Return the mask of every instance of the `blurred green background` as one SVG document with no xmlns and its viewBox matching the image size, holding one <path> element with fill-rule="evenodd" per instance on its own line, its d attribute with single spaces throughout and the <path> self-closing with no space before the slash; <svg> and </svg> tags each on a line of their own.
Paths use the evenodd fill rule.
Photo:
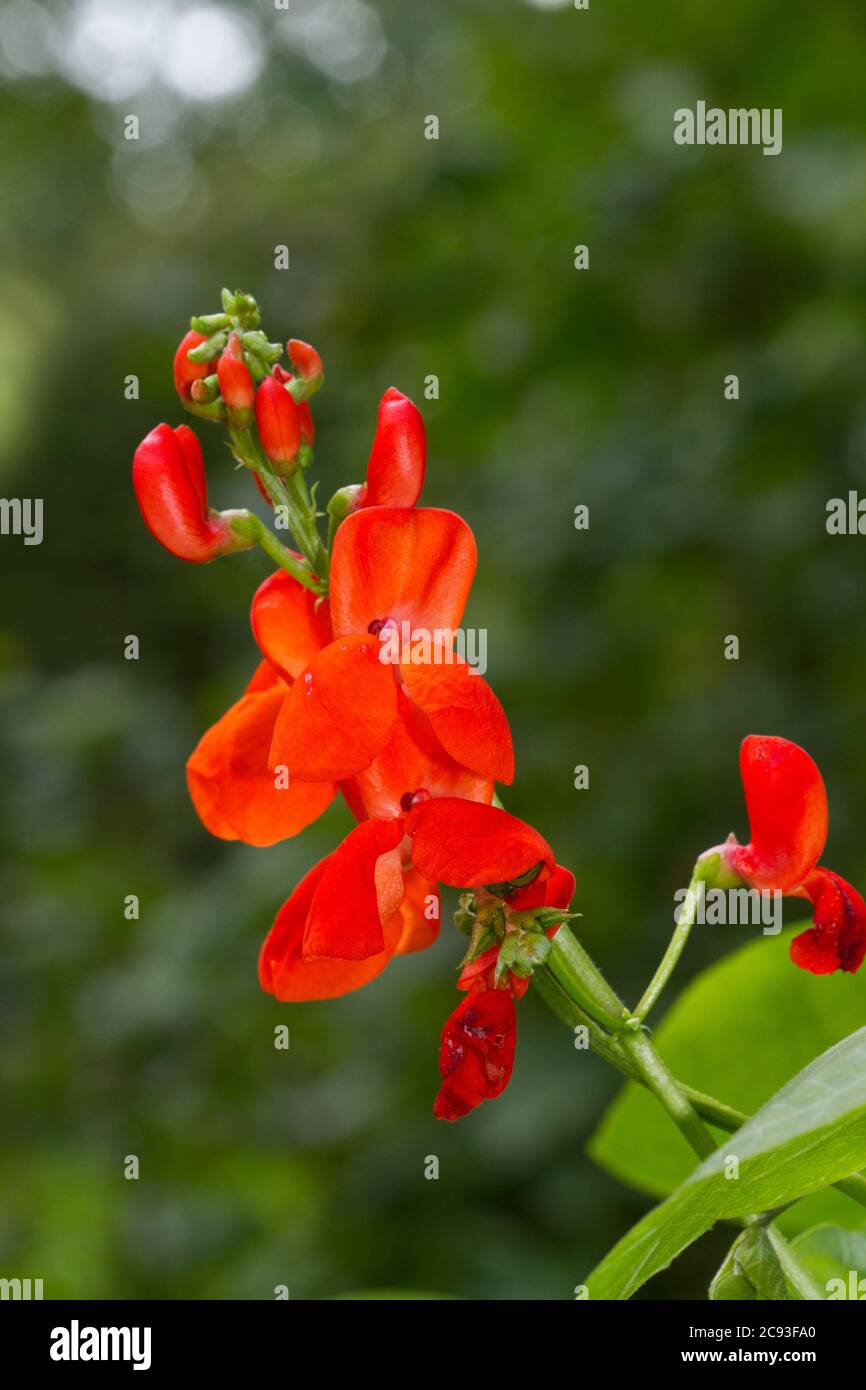
<svg viewBox="0 0 866 1390">
<path fill-rule="evenodd" d="M 269 566 L 259 552 L 203 568 L 173 560 L 145 532 L 129 485 L 132 450 L 155 422 L 180 422 L 170 358 L 191 314 L 216 310 L 222 283 L 257 294 L 269 336 L 309 338 L 323 353 L 329 380 L 315 403 L 321 494 L 362 477 L 381 391 L 394 383 L 424 405 L 430 454 L 425 500 L 463 513 L 478 536 L 481 563 L 466 622 L 489 629 L 489 677 L 510 715 L 519 764 L 508 807 L 538 825 L 577 874 L 581 937 L 626 996 L 637 997 L 670 932 L 674 897 L 699 850 L 746 828 L 737 769 L 738 742 L 747 731 L 785 734 L 807 746 L 823 769 L 831 797 L 830 865 L 864 888 L 866 807 L 864 562 L 860 538 L 826 536 L 825 502 L 866 482 L 864 13 L 859 5 L 626 0 L 580 12 L 561 0 L 291 0 L 291 7 L 98 0 L 44 4 L 13 0 L 2 6 L 0 492 L 45 499 L 44 544 L 1 537 L 2 901 L 0 1275 L 44 1278 L 46 1297 L 269 1298 L 280 1283 L 295 1297 L 324 1297 L 384 1285 L 478 1298 L 567 1299 L 592 1264 L 649 1204 L 592 1164 L 583 1147 L 618 1084 L 529 994 L 520 1008 L 516 1075 L 505 1096 L 454 1127 L 433 1121 L 438 1033 L 452 1006 L 460 940 L 447 923 L 434 950 L 396 963 L 374 986 L 335 1004 L 281 1007 L 256 985 L 256 951 L 280 901 L 351 823 L 337 807 L 298 840 L 262 851 L 208 839 L 187 801 L 182 764 L 202 731 L 237 695 L 255 663 L 246 605 Z M 784 108 L 784 150 L 676 148 L 672 112 L 697 101 Z M 727 1242 L 713 1235 L 644 1291 L 649 1297 L 700 1298 Z M 198 423 L 216 506 L 252 505 L 249 479 L 233 472 L 218 429 Z M 697 929 L 672 994 L 706 963 L 751 937 L 744 927 Z M 740 374 L 741 400 L 723 400 L 723 376 Z M 272 1047 L 277 1022 L 291 1026 L 290 1051 Z M 590 271 L 573 269 L 575 244 L 590 245 Z M 123 1180 L 124 1155 L 139 1155 L 140 1181 Z M 140 661 L 123 660 L 124 636 L 140 636 Z M 576 763 L 590 765 L 590 790 L 573 790 Z M 123 140 L 125 115 L 139 115 L 141 140 Z M 723 638 L 740 636 L 740 661 L 723 660 Z M 141 896 L 141 920 L 123 920 L 128 893 Z M 422 402 L 427 375 L 440 377 L 440 400 Z M 292 269 L 273 270 L 274 245 L 285 243 Z M 590 530 L 574 531 L 576 504 L 590 506 Z M 126 374 L 140 376 L 140 400 L 124 400 Z M 424 140 L 425 115 L 439 116 L 440 140 Z M 424 1180 L 425 1156 L 436 1154 L 441 1179 Z"/>
</svg>

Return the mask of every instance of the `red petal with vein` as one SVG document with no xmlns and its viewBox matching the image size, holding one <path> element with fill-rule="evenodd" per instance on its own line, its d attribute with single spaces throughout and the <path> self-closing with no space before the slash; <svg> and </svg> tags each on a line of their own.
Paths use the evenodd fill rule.
<svg viewBox="0 0 866 1390">
<path fill-rule="evenodd" d="M 413 628 L 454 629 L 459 625 L 475 571 L 477 555 L 474 538 L 467 524 L 453 512 L 422 508 L 370 507 L 353 513 L 342 522 L 335 537 L 330 574 L 330 603 L 335 635 L 367 631 L 372 622 L 391 618 L 400 623 L 407 620 Z"/>
<path fill-rule="evenodd" d="M 410 399 L 394 388 L 390 388 L 382 397 L 379 408 L 377 428 L 368 465 L 362 506 L 383 505 L 398 507 L 413 507 L 421 494 L 425 472 L 426 444 L 423 420 L 417 408 Z"/>
<path fill-rule="evenodd" d="M 337 791 L 333 784 L 290 780 L 287 788 L 277 788 L 267 762 L 275 723 L 285 698 L 285 686 L 280 683 L 267 690 L 242 696 L 203 737 L 187 762 L 187 777 L 190 796 L 204 825 L 214 836 L 264 847 L 298 833 L 318 817 L 330 803 Z"/>
<path fill-rule="evenodd" d="M 348 801 L 359 820 L 364 816 L 387 817 L 405 814 L 405 806 L 401 804 L 405 794 L 424 789 L 433 797 L 446 796 L 489 802 L 493 794 L 493 781 L 470 771 L 449 757 L 433 733 L 429 722 L 420 710 L 413 707 L 401 692 L 398 696 L 398 717 L 390 732 L 387 743 L 368 768 L 343 789 Z"/>
<path fill-rule="evenodd" d="M 412 854 L 414 867 L 429 879 L 464 888 L 513 880 L 540 863 L 540 873 L 543 879 L 552 871 L 555 862 L 552 850 L 542 836 L 530 826 L 501 809 L 455 798 L 440 798 L 418 804 L 407 817 L 406 831 L 412 838 Z"/>
<path fill-rule="evenodd" d="M 460 764 L 489 779 L 510 785 L 514 776 L 514 755 L 509 726 L 502 706 L 485 680 L 464 661 L 438 664 L 434 661 L 427 664 L 404 663 L 400 668 L 407 694 L 427 714 L 434 733 L 447 752 Z M 440 643 L 434 650 L 444 658 L 448 654 Z"/>
<path fill-rule="evenodd" d="M 859 969 L 866 954 L 866 904 L 860 894 L 845 880 L 829 870 L 819 868 L 809 876 L 800 895 L 808 897 L 814 905 L 814 926 L 796 937 L 791 943 L 790 954 L 795 964 L 815 974 L 822 975 L 840 970 L 852 973 Z"/>
<path fill-rule="evenodd" d="M 817 862 L 826 842 L 828 823 L 826 791 L 819 770 L 810 756 L 800 747 L 784 738 L 749 735 L 741 746 L 740 765 L 750 825 L 750 843 L 745 846 L 732 846 L 724 852 L 727 862 L 749 885 L 761 890 L 788 891 L 804 881 Z"/>
<path fill-rule="evenodd" d="M 397 691 L 393 671 L 379 660 L 380 645 L 374 636 L 360 635 L 337 640 L 322 650 L 290 688 L 276 722 L 270 760 L 272 767 L 283 763 L 294 777 L 309 781 L 338 781 L 350 778 L 368 766 L 385 745 L 397 715 Z"/>
<path fill-rule="evenodd" d="M 516 1038 L 516 1013 L 511 995 L 505 989 L 469 993 L 447 1021 L 442 1034 L 440 1052 L 440 1070 L 443 1080 L 433 1109 L 437 1118 L 453 1121 L 463 1116 L 483 1102 L 501 1094 L 511 1078 Z"/>
<path fill-rule="evenodd" d="M 311 904 L 303 947 L 305 958 L 334 957 L 346 960 L 363 960 L 382 951 L 385 944 L 377 892 L 376 865 L 380 857 L 395 849 L 403 838 L 402 822 L 398 819 L 389 821 L 367 821 L 356 827 L 329 858 Z"/>
<path fill-rule="evenodd" d="M 317 653 L 330 643 L 332 638 L 328 605 L 284 571 L 279 570 L 260 585 L 252 601 L 251 620 L 254 635 L 260 649 L 273 666 L 289 679 L 294 680 L 310 665 Z"/>
<path fill-rule="evenodd" d="M 338 997 L 365 985 L 385 968 L 393 953 L 392 947 L 388 947 L 363 961 L 350 961 L 331 959 L 304 960 L 302 946 L 309 908 L 329 861 L 323 858 L 306 876 L 283 905 L 261 949 L 259 960 L 259 978 L 262 988 L 280 1000 L 291 1002 Z"/>
</svg>

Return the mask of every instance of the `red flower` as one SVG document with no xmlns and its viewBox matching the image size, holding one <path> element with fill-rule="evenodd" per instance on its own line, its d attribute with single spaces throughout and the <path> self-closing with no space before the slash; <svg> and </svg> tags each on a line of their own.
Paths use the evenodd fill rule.
<svg viewBox="0 0 866 1390">
<path fill-rule="evenodd" d="M 417 792 L 491 801 L 495 775 L 509 781 L 514 772 L 510 736 L 502 708 L 483 679 L 460 664 L 435 668 L 382 664 L 379 640 L 367 615 L 376 611 L 415 615 L 422 621 L 452 627 L 458 623 L 474 569 L 474 543 L 466 525 L 451 513 L 378 509 L 359 513 L 341 526 L 332 556 L 330 602 L 322 602 L 281 570 L 261 585 L 252 604 L 252 629 L 265 659 L 243 698 L 205 734 L 187 764 L 190 794 L 205 826 L 216 836 L 264 846 L 299 832 L 325 809 L 340 786 L 355 816 L 391 819 L 406 814 Z M 275 769 L 288 769 L 288 786 L 275 785 Z"/>
<path fill-rule="evenodd" d="M 422 491 L 425 473 L 426 447 L 424 424 L 420 413 L 412 401 L 395 388 L 390 388 L 382 397 L 379 408 L 377 427 L 367 469 L 366 479 L 355 499 L 355 508 L 377 505 L 411 507 L 415 505 Z"/>
<path fill-rule="evenodd" d="M 301 414 L 299 408 L 281 381 L 273 374 L 263 380 L 256 391 L 255 402 L 255 414 L 258 431 L 263 450 L 271 463 L 277 465 L 279 471 L 285 471 L 278 466 L 292 463 L 295 459 L 301 442 Z"/>
<path fill-rule="evenodd" d="M 228 516 L 208 508 L 207 488 L 201 447 L 194 433 L 185 424 L 173 429 L 164 423 L 150 432 L 136 450 L 133 463 L 133 485 L 145 523 L 159 542 L 174 555 L 191 562 L 209 561 L 222 554 L 248 547 L 253 543 L 234 534 Z"/>
<path fill-rule="evenodd" d="M 221 396 L 231 412 L 242 417 L 243 422 L 248 420 L 254 403 L 255 393 L 253 379 L 244 359 L 243 344 L 238 334 L 233 332 L 230 336 L 226 347 L 217 361 L 217 374 Z"/>
<path fill-rule="evenodd" d="M 351 831 L 336 850 L 308 874 L 281 909 L 261 950 L 260 979 L 263 988 L 282 1000 L 324 997 L 315 991 L 325 986 L 328 995 L 349 992 L 380 972 L 395 953 L 424 948 L 436 938 L 439 926 L 438 881 L 465 888 L 481 887 L 486 882 L 510 881 L 534 869 L 542 881 L 550 874 L 554 863 L 551 849 L 536 830 L 497 808 L 451 796 L 420 801 L 405 815 L 364 821 Z M 438 846 L 447 825 L 449 842 L 441 853 Z"/>
<path fill-rule="evenodd" d="M 212 363 L 196 363 L 189 360 L 187 353 L 206 341 L 205 335 L 190 329 L 186 334 L 179 345 L 175 354 L 173 368 L 175 389 L 182 400 L 187 401 L 191 399 L 191 390 L 193 383 L 212 373 Z"/>
<path fill-rule="evenodd" d="M 516 1040 L 516 1012 L 511 994 L 503 990 L 484 990 L 468 994 L 447 1021 L 442 1032 L 440 1050 L 440 1069 L 443 1080 L 434 1105 L 434 1115 L 439 1119 L 454 1121 L 464 1116 L 485 1100 L 492 1099 L 502 1093 L 511 1078 Z"/>
<path fill-rule="evenodd" d="M 835 873 L 816 865 L 826 843 L 828 820 L 826 791 L 819 770 L 809 755 L 794 743 L 780 737 L 748 736 L 741 746 L 740 765 L 750 824 L 750 842 L 743 847 L 732 839 L 718 849 L 724 864 L 751 888 L 807 898 L 813 905 L 813 927 L 797 936 L 791 944 L 792 961 L 815 974 L 827 974 L 837 970 L 856 972 L 866 955 L 866 903 L 853 887 Z"/>
<path fill-rule="evenodd" d="M 496 986 L 495 977 L 500 945 L 496 944 L 465 966 L 458 980 L 458 987 L 469 993 L 447 1021 L 442 1033 L 439 1062 L 442 1083 L 434 1105 L 436 1118 L 452 1121 L 460 1118 L 483 1102 L 500 1095 L 510 1080 L 516 1037 L 516 1017 L 514 1002 L 523 996 L 531 978 L 507 971 L 500 988 Z M 575 884 L 574 875 L 557 864 L 547 878 L 540 873 L 529 886 L 509 895 L 507 901 L 509 912 L 527 912 L 534 908 L 557 907 L 567 911 L 573 896 Z M 562 923 L 556 923 L 547 929 L 547 936 L 553 936 Z"/>
<path fill-rule="evenodd" d="M 324 370 L 321 356 L 315 348 L 302 340 L 290 339 L 287 345 L 287 351 L 289 359 L 297 373 L 308 385 L 311 393 L 321 385 L 324 377 Z"/>
<path fill-rule="evenodd" d="M 413 633 L 450 633 L 457 630 L 474 573 L 476 553 L 471 531 L 457 515 L 445 511 L 381 507 L 354 513 L 342 523 L 334 540 L 330 571 L 330 611 L 334 640 L 317 654 L 289 691 L 275 728 L 270 763 L 286 765 L 292 775 L 304 781 L 345 781 L 370 772 L 359 793 L 368 815 L 397 814 L 403 798 L 427 784 L 404 780 L 418 773 L 419 754 L 429 750 L 433 764 L 466 769 L 478 779 L 509 782 L 513 776 L 513 752 L 505 714 L 486 682 L 444 646 L 430 647 L 431 662 L 417 664 L 409 651 L 397 662 L 382 659 L 387 653 L 379 635 L 384 629 L 405 623 Z M 279 639 L 273 649 L 264 651 L 280 669 Z M 394 776 L 382 774 L 388 764 Z"/>
<path fill-rule="evenodd" d="M 530 912 L 533 908 L 552 907 L 567 910 L 572 900 L 575 888 L 575 877 L 569 870 L 557 864 L 548 878 L 538 877 L 527 887 L 509 895 L 508 904 L 511 911 Z M 490 947 L 464 967 L 457 981 L 458 988 L 464 990 L 491 989 L 495 987 L 495 975 L 499 952 L 499 944 Z M 502 986 L 509 990 L 515 1000 L 520 999 L 529 987 L 530 976 L 522 976 L 509 969 Z M 547 936 L 552 937 L 560 927 L 561 921 L 547 928 Z"/>
</svg>

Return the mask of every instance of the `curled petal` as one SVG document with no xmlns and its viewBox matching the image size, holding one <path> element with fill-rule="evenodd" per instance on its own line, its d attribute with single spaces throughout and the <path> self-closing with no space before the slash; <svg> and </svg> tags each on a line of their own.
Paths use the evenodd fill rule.
<svg viewBox="0 0 866 1390">
<path fill-rule="evenodd" d="M 380 907 L 376 872 L 377 861 L 398 846 L 404 835 L 401 819 L 387 821 L 369 820 L 355 827 L 329 858 L 311 903 L 303 945 L 304 958 L 325 957 L 359 961 L 380 953 L 385 945 L 383 922 L 394 915 L 393 897 Z"/>
<path fill-rule="evenodd" d="M 740 765 L 750 825 L 750 842 L 747 846 L 732 845 L 723 851 L 729 866 L 751 886 L 760 890 L 789 891 L 804 881 L 817 862 L 826 842 L 828 819 L 826 792 L 819 770 L 810 756 L 796 744 L 780 737 L 748 736 L 741 746 Z"/>
<path fill-rule="evenodd" d="M 286 764 L 291 774 L 305 781 L 347 780 L 366 768 L 384 747 L 397 715 L 397 692 L 393 671 L 379 660 L 379 644 L 374 636 L 360 635 L 336 640 L 321 651 L 290 688 L 276 722 L 271 753 L 271 765 Z"/>
<path fill-rule="evenodd" d="M 263 689 L 269 673 L 260 667 L 250 684 L 260 688 L 243 696 L 205 733 L 186 764 L 189 793 L 199 816 L 210 833 L 223 839 L 240 840 L 255 846 L 267 846 L 300 832 L 326 809 L 337 791 L 332 783 L 300 782 L 289 777 L 288 786 L 278 785 L 267 763 L 275 723 L 285 697 L 285 686 L 279 682 Z"/>
<path fill-rule="evenodd" d="M 453 512 L 423 508 L 369 507 L 349 515 L 339 527 L 334 542 L 330 574 L 330 603 L 335 635 L 369 631 L 370 624 L 390 619 L 429 631 L 458 627 L 475 572 L 477 553 L 474 538 L 467 524 Z"/>
<path fill-rule="evenodd" d="M 404 662 L 400 667 L 406 693 L 425 713 L 438 740 L 456 762 L 491 780 L 511 784 L 514 776 L 514 757 L 511 735 L 503 708 L 486 681 L 465 662 L 455 658 L 437 643 L 433 652 L 444 659 L 427 663 Z"/>
<path fill-rule="evenodd" d="M 260 585 L 254 596 L 251 609 L 251 620 L 254 636 L 262 653 L 276 669 L 290 680 L 294 680 L 310 665 L 317 653 L 331 642 L 330 616 L 327 601 L 323 601 L 283 570 L 278 570 Z"/>
<path fill-rule="evenodd" d="M 379 408 L 377 428 L 367 469 L 366 480 L 359 502 L 361 506 L 383 505 L 398 507 L 414 507 L 422 490 L 425 471 L 426 447 L 424 424 L 419 411 L 410 399 L 393 387 L 382 396 Z"/>
<path fill-rule="evenodd" d="M 175 556 L 191 562 L 205 562 L 241 546 L 226 520 L 217 513 L 209 514 L 203 459 L 198 439 L 186 425 L 180 425 L 175 431 L 165 424 L 161 424 L 148 434 L 136 450 L 133 463 L 133 485 L 143 518 L 148 528 L 158 541 Z"/>
<path fill-rule="evenodd" d="M 440 1072 L 443 1079 L 434 1107 L 434 1116 L 453 1122 L 484 1102 L 501 1094 L 511 1078 L 516 1038 L 516 1017 L 513 999 L 506 990 L 487 990 L 480 992 L 470 992 L 447 1021 L 442 1034 L 440 1052 Z"/>
<path fill-rule="evenodd" d="M 790 946 L 791 957 L 795 964 L 815 974 L 822 975 L 840 970 L 852 973 L 858 970 L 866 954 L 866 904 L 860 894 L 842 878 L 829 870 L 818 868 L 810 875 L 798 896 L 807 896 L 814 906 L 813 927 L 795 937 Z"/>
<path fill-rule="evenodd" d="M 498 808 L 456 798 L 438 798 L 417 804 L 407 817 L 406 832 L 412 837 L 412 854 L 414 867 L 427 878 L 453 886 L 466 888 L 516 880 L 538 865 L 541 880 L 549 876 L 555 862 L 551 848 L 539 833 L 526 823 Z"/>
<path fill-rule="evenodd" d="M 362 961 L 352 961 L 337 959 L 305 959 L 302 950 L 307 918 L 312 900 L 326 870 L 328 859 L 322 859 L 305 877 L 282 907 L 261 949 L 259 960 L 259 978 L 262 988 L 280 1000 L 292 1002 L 338 997 L 365 985 L 385 968 L 393 953 L 392 945 Z"/>
</svg>

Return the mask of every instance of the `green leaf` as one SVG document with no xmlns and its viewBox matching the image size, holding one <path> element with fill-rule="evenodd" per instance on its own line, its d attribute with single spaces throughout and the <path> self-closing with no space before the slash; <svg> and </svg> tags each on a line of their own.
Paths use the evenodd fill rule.
<svg viewBox="0 0 866 1390">
<path fill-rule="evenodd" d="M 822 1224 L 802 1233 L 791 1244 L 800 1262 L 808 1271 L 830 1300 L 855 1297 L 859 1300 L 866 1300 L 866 1225 L 852 1231 L 827 1224 Z M 830 1286 L 835 1279 L 836 1286 Z"/>
<path fill-rule="evenodd" d="M 749 1113 L 759 1108 L 787 1079 L 811 1059 L 861 1026 L 866 1016 L 866 971 L 861 977 L 841 973 L 819 979 L 793 966 L 787 953 L 790 940 L 806 923 L 773 937 L 763 937 L 735 951 L 701 974 L 682 994 L 654 1034 L 653 1041 L 672 1071 L 683 1081 Z M 593 1158 L 621 1180 L 654 1196 L 665 1196 L 687 1177 L 694 1163 L 690 1148 L 651 1095 L 634 1083 L 628 1083 L 610 1107 L 588 1148 Z M 781 1229 L 795 1232 L 824 1219 L 839 1225 L 859 1223 L 863 1217 L 856 1206 L 837 1193 L 827 1191 L 794 1208 L 780 1219 Z"/>
<path fill-rule="evenodd" d="M 718 1151 L 708 1157 L 666 1201 L 652 1211 L 625 1236 L 595 1270 L 587 1282 L 591 1298 L 626 1299 L 720 1219 L 730 1219 L 775 1208 L 855 1172 L 866 1160 L 866 1028 L 861 1029 L 820 1056 L 789 1082 L 734 1135 L 726 1137 Z"/>
</svg>

